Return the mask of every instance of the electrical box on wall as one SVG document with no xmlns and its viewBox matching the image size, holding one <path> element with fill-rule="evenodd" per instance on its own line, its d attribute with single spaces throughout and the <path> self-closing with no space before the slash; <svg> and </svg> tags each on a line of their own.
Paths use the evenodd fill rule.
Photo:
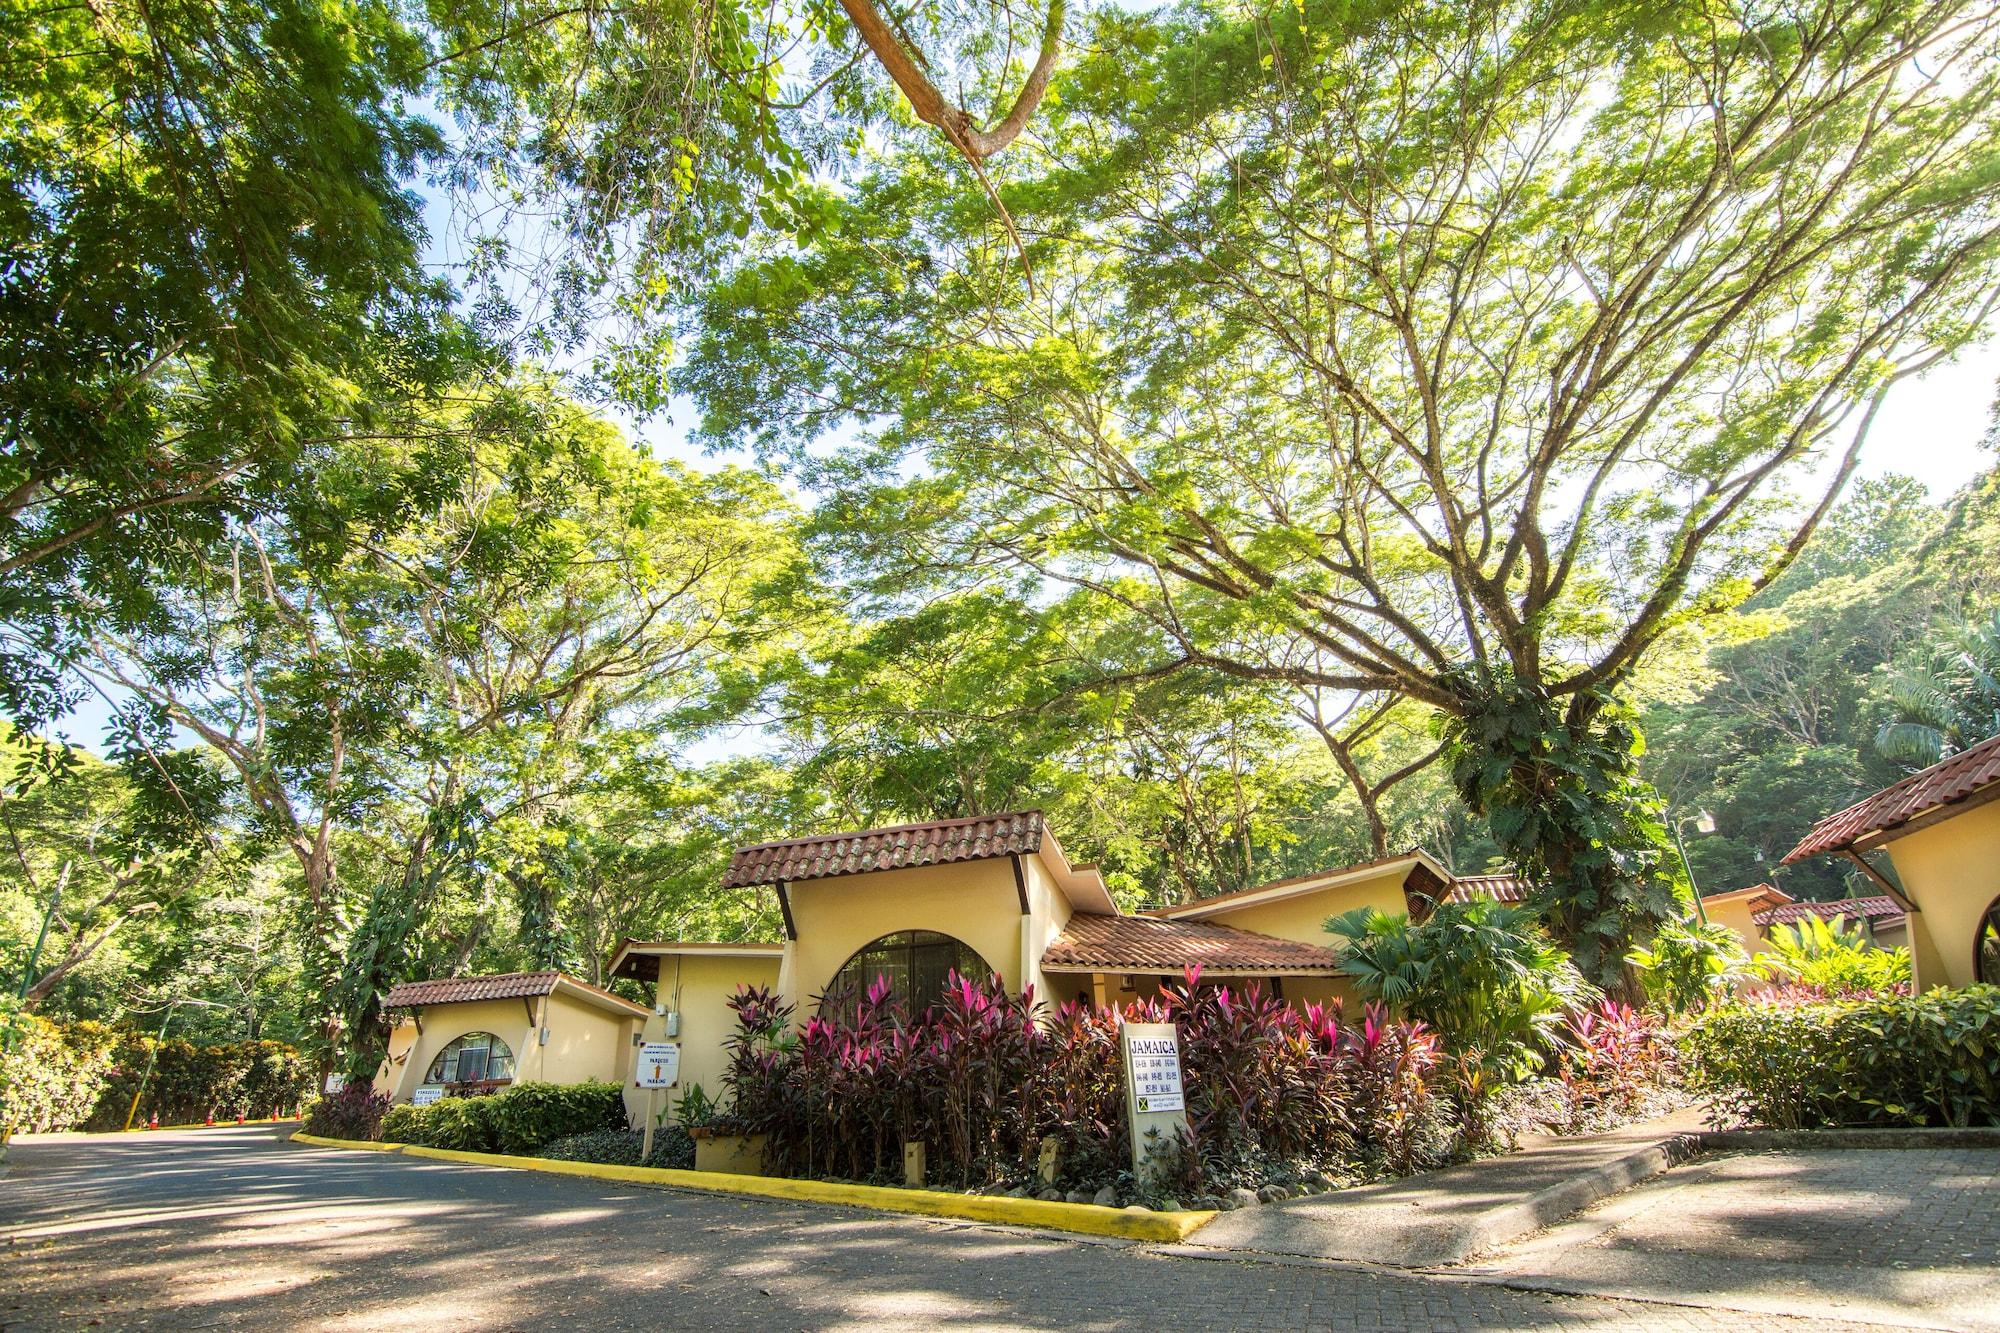
<svg viewBox="0 0 2000 1333">
<path fill-rule="evenodd" d="M 679 1036 L 680 1027 L 680 1014 L 676 1011 L 665 1013 L 665 1035 L 670 1038 Z"/>
</svg>

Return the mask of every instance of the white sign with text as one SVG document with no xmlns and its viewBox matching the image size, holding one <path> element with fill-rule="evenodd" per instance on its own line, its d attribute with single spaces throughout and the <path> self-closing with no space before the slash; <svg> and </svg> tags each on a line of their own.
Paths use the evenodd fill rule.
<svg viewBox="0 0 2000 1333">
<path fill-rule="evenodd" d="M 442 1099 L 445 1090 L 440 1087 L 420 1087 L 413 1092 L 411 1102 L 412 1106 L 426 1106 L 436 1103 Z"/>
<path fill-rule="evenodd" d="M 636 1083 L 638 1087 L 655 1089 L 671 1087 L 677 1081 L 681 1049 L 678 1043 L 646 1043 L 641 1046 L 637 1067 Z"/>
<path fill-rule="evenodd" d="M 1156 1177 L 1169 1169 L 1187 1126 L 1184 1091 L 1176 1025 L 1127 1023 L 1120 1030 L 1121 1055 L 1125 1069 L 1133 1169 L 1141 1177 Z"/>
<path fill-rule="evenodd" d="M 1127 1047 L 1135 1110 L 1141 1113 L 1185 1110 L 1185 1098 L 1176 1036 L 1172 1025 L 1127 1025 Z M 1165 1029 L 1164 1034 L 1156 1036 L 1131 1036 L 1132 1029 L 1139 1026 L 1157 1026 Z"/>
</svg>

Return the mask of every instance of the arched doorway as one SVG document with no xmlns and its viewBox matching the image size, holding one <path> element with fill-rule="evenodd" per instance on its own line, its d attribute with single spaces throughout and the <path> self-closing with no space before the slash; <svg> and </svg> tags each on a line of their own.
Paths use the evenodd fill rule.
<svg viewBox="0 0 2000 1333">
<path fill-rule="evenodd" d="M 822 1013 L 852 1012 L 853 1006 L 878 977 L 888 980 L 891 994 L 902 1001 L 914 1014 L 936 1004 L 952 971 L 984 981 L 992 970 L 973 948 L 953 936 L 930 930 L 910 930 L 885 935 L 862 947 L 843 964 L 827 987 L 821 1006 Z"/>
<path fill-rule="evenodd" d="M 1974 952 L 1974 979 L 1980 983 L 2000 985 L 2000 897 L 1996 897 L 1988 906 L 1982 916 L 1975 935 Z"/>
</svg>

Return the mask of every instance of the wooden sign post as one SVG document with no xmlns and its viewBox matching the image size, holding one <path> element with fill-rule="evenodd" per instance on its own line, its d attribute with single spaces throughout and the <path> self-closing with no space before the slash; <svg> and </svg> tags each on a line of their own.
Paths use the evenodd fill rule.
<svg viewBox="0 0 2000 1333">
<path fill-rule="evenodd" d="M 1122 1027 L 1120 1041 L 1124 1067 L 1134 1175 L 1143 1180 L 1156 1177 L 1170 1165 L 1170 1154 L 1188 1124 L 1176 1026 L 1172 1024 L 1126 1024 Z"/>
<path fill-rule="evenodd" d="M 659 1090 L 671 1087 L 677 1080 L 680 1051 L 678 1043 L 644 1043 L 640 1049 L 635 1078 L 636 1085 L 647 1090 L 646 1107 L 642 1141 L 641 1165 L 650 1159 L 658 1113 Z"/>
</svg>

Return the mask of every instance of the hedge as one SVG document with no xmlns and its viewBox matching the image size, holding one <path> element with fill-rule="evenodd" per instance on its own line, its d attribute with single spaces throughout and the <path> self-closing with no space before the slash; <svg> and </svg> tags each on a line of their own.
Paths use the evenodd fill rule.
<svg viewBox="0 0 2000 1333">
<path fill-rule="evenodd" d="M 566 1085 L 528 1081 L 486 1096 L 448 1097 L 423 1108 L 406 1104 L 391 1107 L 380 1123 L 379 1135 L 383 1140 L 465 1151 L 533 1154 L 560 1138 L 626 1127 L 626 1111 L 620 1086 L 596 1081 Z"/>
<path fill-rule="evenodd" d="M 1786 1005 L 1734 1004 L 1705 1015 L 1691 1026 L 1682 1046 L 1692 1090 L 1709 1097 L 1722 1117 L 1784 1129 L 1845 1125 L 1959 1126 L 2000 1124 L 2000 987 L 1981 986 L 1958 990 L 1932 990 L 1913 996 Z"/>
<path fill-rule="evenodd" d="M 0 1129 L 9 1134 L 69 1129 L 116 1130 L 123 1126 L 147 1064 L 157 1049 L 157 1060 L 137 1112 L 139 1123 L 156 1116 L 161 1124 L 199 1122 L 205 1119 L 261 1118 L 294 1112 L 312 1090 L 312 1072 L 297 1050 L 281 1043 L 261 1041 L 199 1044 L 177 1039 L 165 1041 L 91 1022 L 60 1025 L 29 1013 L 11 1016 L 12 1038 L 0 1055 Z"/>
</svg>

